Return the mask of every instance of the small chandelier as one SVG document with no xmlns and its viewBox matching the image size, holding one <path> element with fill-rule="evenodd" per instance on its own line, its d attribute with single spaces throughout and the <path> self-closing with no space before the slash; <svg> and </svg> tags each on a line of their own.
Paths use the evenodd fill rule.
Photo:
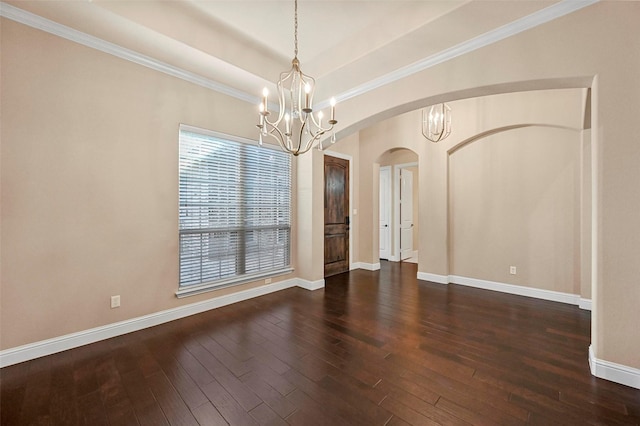
<svg viewBox="0 0 640 426">
<path fill-rule="evenodd" d="M 425 138 L 435 143 L 445 139 L 451 132 L 451 108 L 445 103 L 434 105 L 429 108 L 428 113 L 426 107 L 422 112 L 422 133 Z"/>
<path fill-rule="evenodd" d="M 263 145 L 263 137 L 270 136 L 277 140 L 282 150 L 297 156 L 305 153 L 327 132 L 332 131 L 331 143 L 335 143 L 335 134 L 332 129 L 336 123 L 335 116 L 335 98 L 330 99 L 330 115 L 326 125 L 323 124 L 323 114 L 321 110 L 314 115 L 313 106 L 313 97 L 315 89 L 315 80 L 301 71 L 298 57 L 298 23 L 297 0 L 294 0 L 294 56 L 291 69 L 280 74 L 280 78 L 277 84 L 279 108 L 277 118 L 273 121 L 269 120 L 268 97 L 269 93 L 267 87 L 263 91 L 262 101 L 259 106 L 259 122 L 257 126 L 259 130 L 259 144 Z M 322 145 L 318 142 L 318 149 L 322 150 Z"/>
</svg>

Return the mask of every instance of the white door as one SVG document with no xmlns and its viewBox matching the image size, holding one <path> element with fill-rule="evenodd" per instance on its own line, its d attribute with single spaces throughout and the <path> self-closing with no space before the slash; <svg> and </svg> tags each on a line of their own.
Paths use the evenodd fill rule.
<svg viewBox="0 0 640 426">
<path fill-rule="evenodd" d="M 400 195 L 400 259 L 402 260 L 410 258 L 413 252 L 413 172 L 403 168 L 400 171 L 401 186 Z"/>
<path fill-rule="evenodd" d="M 380 232 L 379 241 L 380 259 L 389 259 L 391 255 L 391 172 L 391 166 L 380 167 L 380 184 L 379 207 L 379 224 Z"/>
</svg>

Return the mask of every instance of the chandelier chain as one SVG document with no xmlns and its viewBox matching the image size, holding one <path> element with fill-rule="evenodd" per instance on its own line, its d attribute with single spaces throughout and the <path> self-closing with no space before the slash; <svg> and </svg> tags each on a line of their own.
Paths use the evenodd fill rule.
<svg viewBox="0 0 640 426">
<path fill-rule="evenodd" d="M 294 57 L 298 58 L 297 57 L 298 51 L 298 11 L 297 0 L 295 0 L 294 3 Z"/>
</svg>

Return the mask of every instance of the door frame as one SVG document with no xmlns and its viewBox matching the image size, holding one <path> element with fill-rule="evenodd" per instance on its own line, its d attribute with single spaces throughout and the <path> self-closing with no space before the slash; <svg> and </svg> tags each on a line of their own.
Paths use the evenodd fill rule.
<svg viewBox="0 0 640 426">
<path fill-rule="evenodd" d="M 400 170 L 403 168 L 418 167 L 418 162 L 397 164 L 393 166 L 393 229 L 392 234 L 393 242 L 393 246 L 391 258 L 388 260 L 395 261 L 400 261 L 400 235 L 401 231 L 400 216 Z M 414 251 L 415 249 L 415 241 L 414 243 Z"/>
<path fill-rule="evenodd" d="M 353 194 L 353 158 L 352 156 L 340 153 L 330 150 L 322 150 L 324 156 L 329 156 L 345 160 L 349 162 L 349 181 L 348 185 L 349 197 L 349 216 L 350 220 L 349 231 L 349 270 L 354 269 L 352 260 L 353 252 L 353 230 L 356 223 L 356 215 L 357 209 L 354 209 Z M 324 180 L 324 172 L 323 174 L 323 182 Z"/>
</svg>

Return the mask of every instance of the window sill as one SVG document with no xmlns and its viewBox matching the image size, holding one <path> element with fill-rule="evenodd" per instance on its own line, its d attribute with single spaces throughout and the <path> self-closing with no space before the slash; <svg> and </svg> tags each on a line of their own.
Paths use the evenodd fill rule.
<svg viewBox="0 0 640 426">
<path fill-rule="evenodd" d="M 175 293 L 177 298 L 182 298 L 196 295 L 221 289 L 235 286 L 274 277 L 285 275 L 290 273 L 294 270 L 291 266 L 286 268 L 237 277 L 205 284 L 188 286 L 181 288 Z"/>
</svg>

